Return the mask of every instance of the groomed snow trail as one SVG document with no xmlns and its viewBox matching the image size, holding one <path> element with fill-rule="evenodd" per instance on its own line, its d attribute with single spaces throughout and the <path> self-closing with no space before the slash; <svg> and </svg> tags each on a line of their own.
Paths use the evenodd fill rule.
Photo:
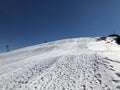
<svg viewBox="0 0 120 90">
<path fill-rule="evenodd" d="M 120 55 L 119 57 L 120 50 L 120 46 L 116 44 L 110 43 L 105 42 L 107 41 L 96 41 L 96 38 L 77 38 L 73 39 L 68 39 L 56 41 L 30 47 L 25 48 L 7 53 L 1 54 L 0 57 L 0 90 L 120 90 Z"/>
</svg>

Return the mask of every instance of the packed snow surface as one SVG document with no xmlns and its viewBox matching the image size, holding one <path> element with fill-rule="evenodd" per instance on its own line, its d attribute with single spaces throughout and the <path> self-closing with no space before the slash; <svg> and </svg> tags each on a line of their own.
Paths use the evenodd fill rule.
<svg viewBox="0 0 120 90">
<path fill-rule="evenodd" d="M 97 38 L 74 38 L 72 39 L 68 39 L 50 42 L 34 46 L 21 49 L 13 51 L 6 53 L 0 54 L 0 90 L 120 90 L 120 45 L 116 44 L 113 40 L 109 39 L 109 42 L 104 40 L 98 41 L 97 42 Z"/>
</svg>

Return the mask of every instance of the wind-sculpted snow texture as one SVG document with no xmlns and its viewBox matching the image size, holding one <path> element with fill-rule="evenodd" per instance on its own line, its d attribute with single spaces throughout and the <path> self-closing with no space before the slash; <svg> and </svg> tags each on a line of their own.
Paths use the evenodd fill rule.
<svg viewBox="0 0 120 90">
<path fill-rule="evenodd" d="M 51 42 L 46 43 L 34 46 L 21 49 L 7 53 L 1 54 L 0 57 L 0 90 L 120 90 L 120 58 L 119 54 L 120 52 L 120 46 L 116 44 L 116 43 L 109 40 L 109 44 L 108 41 L 100 40 L 102 41 L 97 41 L 97 38 L 76 38 L 74 39 L 68 39 Z"/>
</svg>

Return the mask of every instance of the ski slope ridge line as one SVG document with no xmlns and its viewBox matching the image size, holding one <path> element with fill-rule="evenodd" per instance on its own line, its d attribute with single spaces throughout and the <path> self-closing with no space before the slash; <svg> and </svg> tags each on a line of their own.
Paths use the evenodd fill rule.
<svg viewBox="0 0 120 90">
<path fill-rule="evenodd" d="M 86 38 L 77 38 L 60 40 L 46 43 L 25 48 L 17 50 L 7 53 L 0 54 L 0 90 L 120 90 L 120 59 L 119 52 L 120 54 L 120 46 L 113 41 L 112 37 L 109 38 L 109 40 L 102 40 L 100 41 L 96 40 L 100 37 L 92 38 L 88 37 Z"/>
</svg>

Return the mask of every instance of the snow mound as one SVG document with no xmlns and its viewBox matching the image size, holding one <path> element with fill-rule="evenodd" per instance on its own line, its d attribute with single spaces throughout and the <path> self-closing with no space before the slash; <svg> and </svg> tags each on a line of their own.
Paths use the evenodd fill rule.
<svg viewBox="0 0 120 90">
<path fill-rule="evenodd" d="M 8 53 L 0 54 L 0 90 L 120 90 L 120 54 L 119 56 L 120 50 L 120 46 L 112 40 L 116 40 L 112 37 L 110 36 L 106 38 L 108 39 L 102 40 L 98 40 L 101 38 L 79 38 L 67 39 L 51 42 L 46 43 L 21 49 L 14 51 Z"/>
</svg>

